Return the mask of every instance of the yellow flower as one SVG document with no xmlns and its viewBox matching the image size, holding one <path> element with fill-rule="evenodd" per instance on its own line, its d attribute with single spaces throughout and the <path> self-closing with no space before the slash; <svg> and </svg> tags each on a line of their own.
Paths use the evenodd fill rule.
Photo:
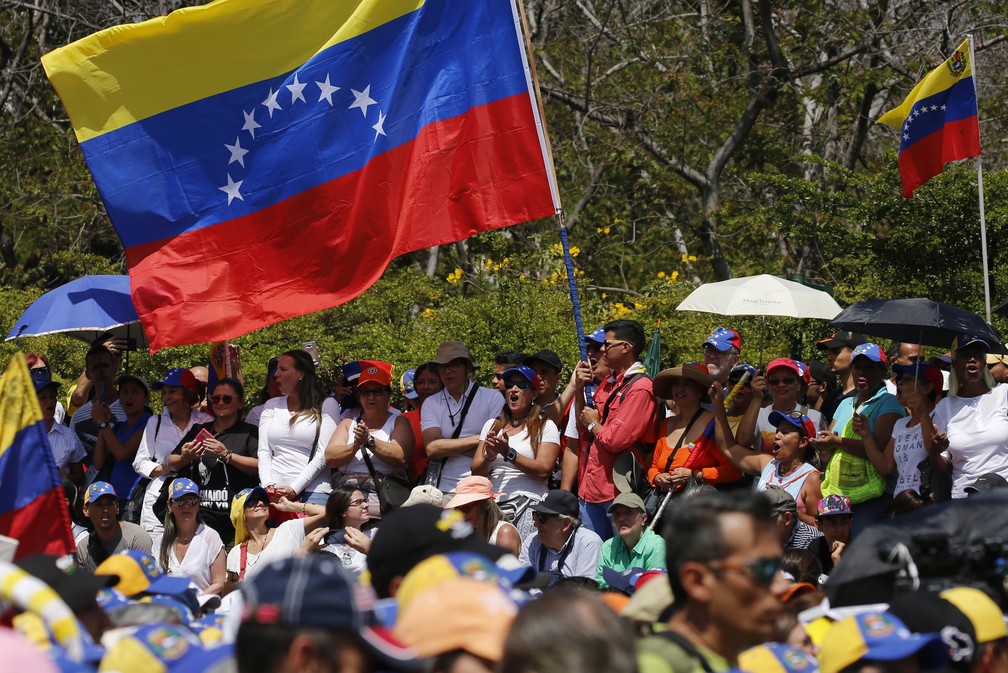
<svg viewBox="0 0 1008 673">
<path fill-rule="evenodd" d="M 671 277 L 670 277 L 672 282 L 676 282 L 679 276 L 679 270 L 678 272 L 677 270 L 672 272 Z"/>
<path fill-rule="evenodd" d="M 484 267 L 486 271 L 490 271 L 493 270 L 494 264 L 493 260 L 489 258 L 485 261 Z"/>
<path fill-rule="evenodd" d="M 432 319 L 435 315 L 435 311 L 431 308 L 427 308 L 421 313 L 421 317 L 428 320 Z"/>
<path fill-rule="evenodd" d="M 611 231 L 611 230 L 610 226 L 607 226 L 603 227 L 598 227 L 596 232 L 605 235 L 609 235 Z"/>
<path fill-rule="evenodd" d="M 613 313 L 615 318 L 621 318 L 631 313 L 631 309 L 630 309 L 621 302 L 617 302 L 613 307 Z"/>
<path fill-rule="evenodd" d="M 666 278 L 666 273 L 663 271 L 659 271 L 657 274 L 657 278 L 662 279 Z"/>
<path fill-rule="evenodd" d="M 446 279 L 448 283 L 454 284 L 458 282 L 462 278 L 463 272 L 461 268 L 456 268 L 453 272 L 448 275 Z"/>
<path fill-rule="evenodd" d="M 580 254 L 580 249 L 576 246 L 572 246 L 570 249 L 570 253 L 572 257 L 576 257 Z"/>
<path fill-rule="evenodd" d="M 550 254 L 556 257 L 563 256 L 563 248 L 561 244 L 557 243 L 550 247 Z"/>
<path fill-rule="evenodd" d="M 687 261 L 692 263 L 697 261 L 697 257 L 694 255 L 690 255 L 687 260 Z"/>
<path fill-rule="evenodd" d="M 615 217 L 613 221 L 614 226 L 615 225 L 618 225 L 622 223 L 622 221 L 620 218 L 616 217 Z"/>
</svg>

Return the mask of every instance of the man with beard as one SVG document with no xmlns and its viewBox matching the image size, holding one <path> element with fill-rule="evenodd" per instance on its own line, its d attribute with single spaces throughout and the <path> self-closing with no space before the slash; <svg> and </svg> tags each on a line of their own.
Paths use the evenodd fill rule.
<svg viewBox="0 0 1008 673">
<path fill-rule="evenodd" d="M 732 368 L 740 362 L 741 339 L 737 331 L 722 327 L 717 327 L 707 338 L 703 344 L 704 362 L 711 376 L 724 387 L 727 383 Z"/>
</svg>

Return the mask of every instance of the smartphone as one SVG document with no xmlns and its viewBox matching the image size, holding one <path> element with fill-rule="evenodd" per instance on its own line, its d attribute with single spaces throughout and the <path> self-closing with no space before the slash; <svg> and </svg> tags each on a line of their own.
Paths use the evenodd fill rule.
<svg viewBox="0 0 1008 673">
<path fill-rule="evenodd" d="M 306 341 L 308 342 L 303 342 L 302 347 L 311 357 L 316 368 L 321 362 L 316 341 Z"/>
<path fill-rule="evenodd" d="M 323 539 L 324 545 L 337 544 L 344 544 L 346 537 L 346 530 L 337 530 L 327 533 Z"/>
<path fill-rule="evenodd" d="M 216 437 L 204 427 L 196 436 L 193 441 L 196 443 L 201 443 L 207 439 L 213 439 Z"/>
</svg>

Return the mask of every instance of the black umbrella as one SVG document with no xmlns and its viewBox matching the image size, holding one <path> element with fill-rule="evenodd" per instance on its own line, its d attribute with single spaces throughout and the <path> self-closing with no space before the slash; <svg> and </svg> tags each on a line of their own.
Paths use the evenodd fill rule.
<svg viewBox="0 0 1008 673">
<path fill-rule="evenodd" d="M 991 589 L 1003 607 L 1005 599 L 1004 581 L 1006 570 L 1005 559 L 1008 554 L 1008 489 L 993 489 L 985 493 L 932 506 L 865 529 L 847 547 L 824 588 L 832 607 L 888 602 L 896 593 L 911 588 L 915 573 L 921 587 L 935 589 L 960 584 L 980 585 Z"/>
<path fill-rule="evenodd" d="M 925 298 L 911 298 L 909 299 L 868 300 L 857 302 L 844 309 L 830 324 L 836 328 L 901 342 L 948 348 L 957 334 L 966 333 L 981 338 L 989 344 L 992 350 L 1003 352 L 1002 340 L 998 334 L 983 318 L 972 312 Z"/>
</svg>

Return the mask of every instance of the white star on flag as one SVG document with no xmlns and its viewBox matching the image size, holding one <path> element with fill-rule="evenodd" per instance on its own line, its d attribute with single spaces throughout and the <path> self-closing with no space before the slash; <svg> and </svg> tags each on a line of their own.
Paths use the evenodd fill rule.
<svg viewBox="0 0 1008 673">
<path fill-rule="evenodd" d="M 375 140 L 376 142 L 379 135 L 387 136 L 383 126 L 386 116 L 379 111 L 378 120 L 376 124 L 371 127 L 376 131 Z"/>
<path fill-rule="evenodd" d="M 255 129 L 261 128 L 261 125 L 254 121 L 254 109 L 250 112 L 243 112 L 245 123 L 241 130 L 245 130 L 250 132 L 252 138 L 255 139 Z"/>
<path fill-rule="evenodd" d="M 351 89 L 351 91 L 355 97 L 355 101 L 350 105 L 348 109 L 358 108 L 362 110 L 363 117 L 366 117 L 367 113 L 367 108 L 371 105 L 376 103 L 375 99 L 370 98 L 370 84 L 362 91 Z"/>
<path fill-rule="evenodd" d="M 230 151 L 229 166 L 231 163 L 238 162 L 244 169 L 244 162 L 243 158 L 245 154 L 247 154 L 249 150 L 242 148 L 240 144 L 240 139 L 237 137 L 234 145 L 225 144 L 225 147 Z"/>
<path fill-rule="evenodd" d="M 275 92 L 270 88 L 270 92 L 268 97 L 262 104 L 268 109 L 270 118 L 272 118 L 273 110 L 283 110 L 277 101 L 277 97 L 279 93 L 279 90 Z"/>
<path fill-rule="evenodd" d="M 239 191 L 243 181 L 233 181 L 229 173 L 228 176 L 228 184 L 217 189 L 225 192 L 228 196 L 228 205 L 230 205 L 233 199 L 237 198 L 238 199 L 244 201 L 243 197 Z"/>
<path fill-rule="evenodd" d="M 330 76 L 327 74 L 324 82 L 314 82 L 320 87 L 320 95 L 318 101 L 326 100 L 331 106 L 333 105 L 332 94 L 340 89 L 340 87 L 330 85 Z"/>
<path fill-rule="evenodd" d="M 292 96 L 291 105 L 293 105 L 295 101 L 299 100 L 306 103 L 303 93 L 306 83 L 300 83 L 297 76 L 297 73 L 295 73 L 293 84 L 285 86 L 290 90 Z"/>
</svg>

